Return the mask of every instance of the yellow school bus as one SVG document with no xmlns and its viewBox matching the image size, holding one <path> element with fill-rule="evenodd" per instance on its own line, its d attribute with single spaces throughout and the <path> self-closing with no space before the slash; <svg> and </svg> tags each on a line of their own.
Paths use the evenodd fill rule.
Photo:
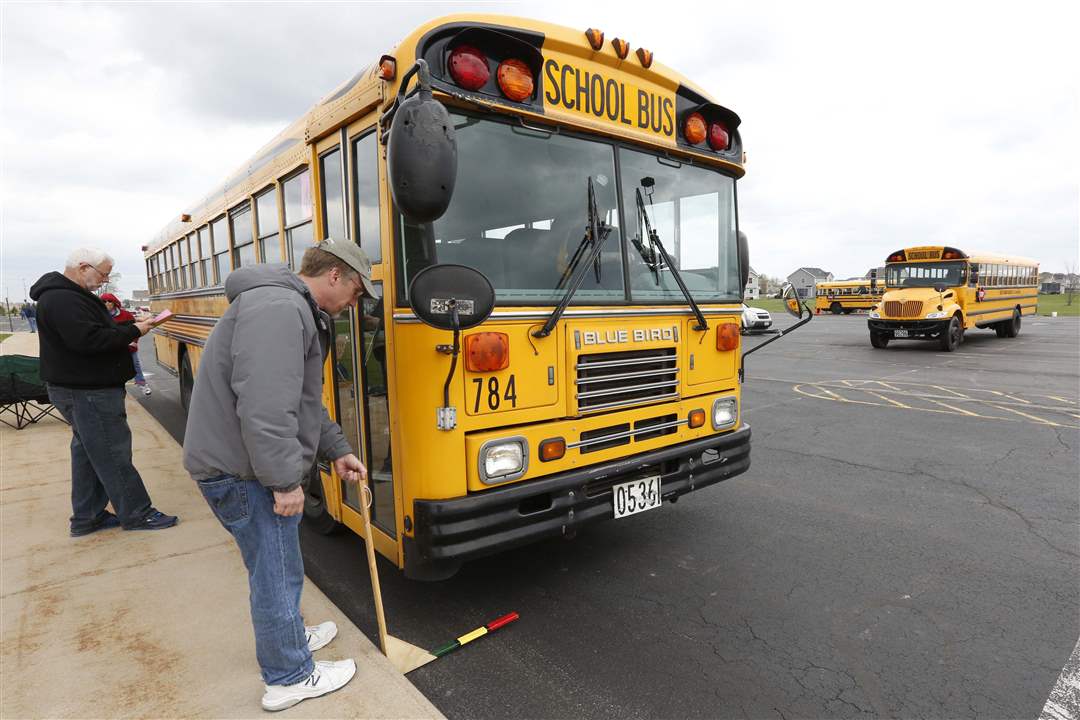
<svg viewBox="0 0 1080 720">
<path fill-rule="evenodd" d="M 849 314 L 858 310 L 870 310 L 880 301 L 884 291 L 884 282 L 879 283 L 874 279 L 856 279 L 840 281 L 822 282 L 816 284 L 816 312 L 830 312 L 834 314 Z"/>
<path fill-rule="evenodd" d="M 413 578 L 447 578 L 463 561 L 547 537 L 570 536 L 594 520 L 629 517 L 748 470 L 751 432 L 740 415 L 740 305 L 750 260 L 738 230 L 735 183 L 745 173 L 739 116 L 654 58 L 653 53 L 595 29 L 571 29 L 519 18 L 461 14 L 428 22 L 324 98 L 144 248 L 154 311 L 170 308 L 176 316 L 154 333 L 158 361 L 179 375 L 182 403 L 189 398 L 202 347 L 224 309 L 223 285 L 229 272 L 255 262 L 283 262 L 298 268 L 303 249 L 322 237 L 351 238 L 371 256 L 378 294 L 338 318 L 325 378 L 325 402 L 370 470 L 375 547 Z M 321 466 L 307 482 L 306 521 L 320 531 L 362 530 L 361 494 Z M 415 298 L 437 267 L 489 286 L 491 311 L 463 322 L 481 300 L 434 295 Z M 429 324 L 440 311 L 452 324 Z"/>
<path fill-rule="evenodd" d="M 886 261 L 886 291 L 880 303 L 871 311 L 868 322 L 871 344 L 876 348 L 885 348 L 893 339 L 920 339 L 936 341 L 942 350 L 952 352 L 963 340 L 965 331 L 975 328 L 993 329 L 1002 338 L 1015 338 L 1020 331 L 1023 316 L 1037 314 L 1038 262 L 1026 258 L 990 253 L 968 253 L 952 247 L 921 246 L 900 250 L 889 255 Z"/>
</svg>

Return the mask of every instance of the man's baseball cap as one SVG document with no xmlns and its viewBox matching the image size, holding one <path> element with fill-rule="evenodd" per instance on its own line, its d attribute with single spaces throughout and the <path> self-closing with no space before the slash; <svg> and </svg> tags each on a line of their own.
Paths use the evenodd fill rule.
<svg viewBox="0 0 1080 720">
<path fill-rule="evenodd" d="M 348 240 L 332 238 L 328 238 L 319 242 L 315 247 L 331 254 L 344 261 L 347 265 L 358 273 L 365 292 L 370 297 L 377 297 L 376 291 L 371 281 L 371 271 L 372 263 L 364 251 L 355 243 Z"/>
</svg>

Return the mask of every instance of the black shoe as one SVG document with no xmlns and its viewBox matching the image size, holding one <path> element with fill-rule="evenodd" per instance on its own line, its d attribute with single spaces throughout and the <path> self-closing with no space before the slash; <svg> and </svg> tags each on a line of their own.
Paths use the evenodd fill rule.
<svg viewBox="0 0 1080 720">
<path fill-rule="evenodd" d="M 165 514 L 155 509 L 151 508 L 150 512 L 140 521 L 132 526 L 124 527 L 124 530 L 155 530 L 166 529 L 175 526 L 178 522 L 178 517 Z"/>
<path fill-rule="evenodd" d="M 99 530 L 116 527 L 120 524 L 117 517 L 112 513 L 105 511 L 104 515 L 89 526 L 77 528 L 73 527 L 70 530 L 70 537 L 81 537 L 95 532 Z"/>
</svg>

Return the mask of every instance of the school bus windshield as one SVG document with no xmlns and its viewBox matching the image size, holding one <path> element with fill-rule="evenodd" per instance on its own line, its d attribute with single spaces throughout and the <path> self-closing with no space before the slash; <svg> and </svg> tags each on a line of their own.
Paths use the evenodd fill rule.
<svg viewBox="0 0 1080 720">
<path fill-rule="evenodd" d="M 590 268 L 572 303 L 585 304 L 686 302 L 669 269 L 652 262 L 638 248 L 649 246 L 639 227 L 635 189 L 641 189 L 652 227 L 680 270 L 683 280 L 698 302 L 736 301 L 740 296 L 736 237 L 734 179 L 715 171 L 677 162 L 616 145 L 457 113 L 453 115 L 458 145 L 458 175 L 453 200 L 447 212 L 433 224 L 430 236 L 423 228 L 399 218 L 399 266 L 406 281 L 432 263 L 456 263 L 476 267 L 492 281 L 499 304 L 555 304 L 564 293 L 572 259 L 582 240 L 587 223 L 588 178 L 592 178 L 600 217 L 614 228 L 606 240 L 596 268 Z M 649 188 L 641 187 L 644 178 L 650 178 Z M 621 172 L 617 182 L 616 159 Z"/>
<path fill-rule="evenodd" d="M 891 264 L 887 266 L 887 276 L 886 283 L 889 289 L 920 287 L 932 287 L 936 285 L 943 284 L 949 287 L 956 287 L 964 284 L 966 275 L 964 262 L 943 262 L 934 263 Z"/>
</svg>

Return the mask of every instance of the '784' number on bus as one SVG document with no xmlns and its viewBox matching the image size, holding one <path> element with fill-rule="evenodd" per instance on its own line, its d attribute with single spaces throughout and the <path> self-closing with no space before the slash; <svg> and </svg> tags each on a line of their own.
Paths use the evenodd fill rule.
<svg viewBox="0 0 1080 720">
<path fill-rule="evenodd" d="M 516 375 L 510 374 L 505 387 L 501 389 L 499 378 L 494 376 L 487 378 L 474 378 L 472 381 L 475 386 L 474 408 L 473 413 L 480 413 L 482 399 L 486 404 L 489 411 L 498 411 L 502 402 L 509 402 L 511 408 L 516 408 L 517 397 L 516 392 Z"/>
</svg>

